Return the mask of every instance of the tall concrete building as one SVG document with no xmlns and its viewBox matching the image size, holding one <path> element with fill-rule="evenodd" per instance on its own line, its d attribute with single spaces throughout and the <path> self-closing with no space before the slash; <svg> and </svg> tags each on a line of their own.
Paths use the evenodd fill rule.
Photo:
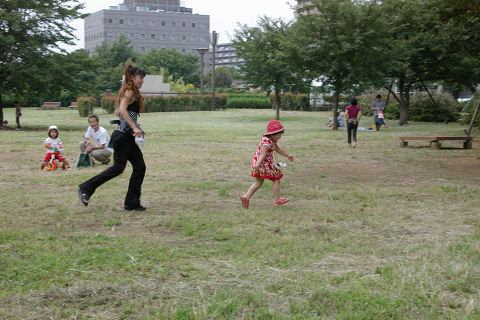
<svg viewBox="0 0 480 320">
<path fill-rule="evenodd" d="M 90 54 L 94 53 L 97 46 L 101 45 L 103 41 L 110 42 L 117 41 L 123 33 L 137 51 L 145 53 L 152 49 L 174 49 L 179 52 L 198 55 L 197 48 L 209 48 L 210 38 L 209 32 L 210 26 L 210 17 L 206 15 L 193 14 L 192 9 L 182 6 L 180 0 L 126 0 L 123 4 L 93 13 L 85 19 L 85 48 Z"/>
</svg>

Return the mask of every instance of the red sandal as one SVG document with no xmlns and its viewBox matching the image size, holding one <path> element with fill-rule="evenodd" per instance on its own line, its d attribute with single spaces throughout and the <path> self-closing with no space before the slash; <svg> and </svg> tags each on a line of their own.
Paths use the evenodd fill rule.
<svg viewBox="0 0 480 320">
<path fill-rule="evenodd" d="M 249 200 L 244 196 L 240 196 L 241 202 L 242 202 L 242 206 L 246 209 L 248 209 L 249 205 Z"/>
<path fill-rule="evenodd" d="M 289 202 L 289 200 L 284 198 L 281 198 L 275 201 L 275 206 L 278 206 L 283 205 Z"/>
</svg>

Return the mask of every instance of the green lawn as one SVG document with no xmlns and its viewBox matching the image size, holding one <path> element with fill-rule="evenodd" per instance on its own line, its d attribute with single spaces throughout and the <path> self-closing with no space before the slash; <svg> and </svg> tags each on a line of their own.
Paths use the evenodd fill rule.
<svg viewBox="0 0 480 320">
<path fill-rule="evenodd" d="M 281 112 L 281 120 L 288 131 L 278 143 L 297 158 L 283 170 L 282 195 L 291 201 L 285 206 L 273 207 L 271 183 L 267 182 L 251 201 L 250 210 L 243 209 L 239 198 L 254 180 L 249 175 L 249 167 L 259 140 L 274 112 L 270 110 L 231 110 L 212 112 L 159 113 L 143 114 L 139 121 L 146 132 L 147 145 L 143 149 L 147 170 L 141 201 L 148 209 L 145 213 L 123 211 L 123 202 L 131 170 L 129 164 L 123 174 L 99 188 L 86 208 L 81 205 L 76 195 L 77 185 L 106 168 L 101 166 L 53 172 L 39 171 L 39 165 L 44 156 L 43 142 L 49 125 L 58 125 L 66 157 L 72 163 L 76 163 L 87 120 L 71 110 L 39 110 L 24 108 L 22 121 L 25 131 L 0 131 L 1 210 L 0 215 L 0 319 L 480 319 L 480 131 L 474 131 L 473 150 L 459 149 L 462 142 L 445 142 L 443 151 L 429 149 L 426 142 L 411 142 L 408 148 L 399 148 L 399 135 L 463 135 L 464 126 L 454 123 L 447 124 L 415 123 L 400 127 L 390 120 L 391 127 L 379 132 L 359 131 L 357 150 L 347 147 L 345 129 L 333 131 L 325 127 L 330 112 Z M 100 122 L 110 133 L 114 128 L 106 122 L 113 116 L 99 112 Z M 13 109 L 7 109 L 4 116 L 14 125 Z M 364 118 L 360 125 L 369 128 L 372 119 Z"/>
</svg>

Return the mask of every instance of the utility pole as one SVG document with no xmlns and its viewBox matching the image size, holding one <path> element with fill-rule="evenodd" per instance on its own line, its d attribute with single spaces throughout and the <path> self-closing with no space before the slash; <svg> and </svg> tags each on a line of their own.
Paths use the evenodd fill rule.
<svg viewBox="0 0 480 320">
<path fill-rule="evenodd" d="M 211 40 L 212 46 L 212 111 L 215 111 L 215 93 L 216 89 L 215 84 L 215 76 L 216 78 L 215 71 L 215 51 L 218 39 L 218 32 L 217 34 L 214 30 L 212 33 L 212 42 Z"/>
<path fill-rule="evenodd" d="M 203 96 L 204 92 L 204 54 L 209 50 L 206 48 L 198 48 L 197 51 L 200 55 L 201 59 L 200 64 L 201 69 L 200 80 L 200 87 L 201 93 Z"/>
</svg>

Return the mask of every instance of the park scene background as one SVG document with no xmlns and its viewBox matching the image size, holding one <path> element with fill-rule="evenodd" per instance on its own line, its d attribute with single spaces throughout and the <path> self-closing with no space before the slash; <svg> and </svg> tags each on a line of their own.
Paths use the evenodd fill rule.
<svg viewBox="0 0 480 320">
<path fill-rule="evenodd" d="M 474 119 L 478 102 L 479 40 L 478 7 L 454 5 L 449 1 L 315 1 L 292 23 L 263 16 L 255 27 L 240 26 L 233 43 L 245 63 L 239 70 L 217 70 L 216 111 L 211 111 L 212 87 L 207 75 L 205 94 L 200 94 L 198 58 L 169 51 L 153 50 L 143 56 L 133 50 L 126 39 L 103 45 L 93 57 L 80 50 L 70 53 L 54 51 L 58 43 L 70 40 L 68 24 L 54 24 L 77 16 L 76 9 L 57 11 L 67 4 L 53 0 L 42 4 L 7 1 L 0 8 L 6 27 L 1 33 L 2 114 L 9 122 L 9 129 L 0 131 L 1 156 L 0 271 L 0 319 L 479 319 L 480 182 L 479 121 Z M 74 165 L 79 155 L 78 144 L 86 133 L 88 115 L 96 114 L 109 133 L 113 128 L 115 97 L 126 64 L 142 66 L 150 74 L 162 74 L 176 95 L 146 99 L 147 112 L 139 117 L 148 142 L 142 149 L 148 171 L 141 192 L 146 212 L 127 212 L 121 207 L 132 167 L 94 193 L 88 208 L 80 205 L 76 192 L 78 184 L 105 169 L 103 165 L 49 173 L 38 168 L 44 156 L 43 142 L 49 125 L 57 124 L 67 158 Z M 255 195 L 248 210 L 242 208 L 239 197 L 251 185 L 250 164 L 268 122 L 279 117 L 287 131 L 278 144 L 297 158 L 285 167 L 280 192 L 291 202 L 274 208 L 268 181 Z M 348 147 L 345 128 L 325 125 L 353 97 L 357 97 L 364 115 L 359 124 L 368 129 L 373 123 L 369 106 L 378 92 L 389 99 L 386 113 L 389 129 L 359 131 L 357 149 Z M 442 141 L 442 150 L 430 149 L 427 141 L 410 142 L 407 148 L 398 147 L 402 136 L 464 136 L 468 127 L 473 140 L 472 149 L 463 149 L 460 141 Z M 22 105 L 21 130 L 15 130 L 13 100 Z M 40 107 L 44 101 L 60 101 L 62 106 L 53 110 Z M 325 104 L 316 106 L 310 98 L 320 93 Z M 57 32 L 31 33 L 37 25 Z M 460 92 L 469 92 L 469 101 L 458 100 Z M 67 107 L 77 101 L 77 109 Z M 21 15 L 23 24 L 14 23 Z"/>
</svg>

